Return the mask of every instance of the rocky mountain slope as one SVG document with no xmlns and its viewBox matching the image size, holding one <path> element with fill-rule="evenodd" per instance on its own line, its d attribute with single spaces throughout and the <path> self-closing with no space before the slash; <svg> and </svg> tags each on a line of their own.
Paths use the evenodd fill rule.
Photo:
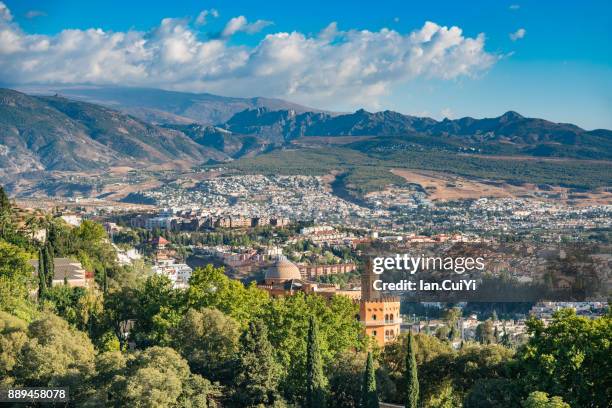
<svg viewBox="0 0 612 408">
<path fill-rule="evenodd" d="M 152 125 L 135 118 L 102 106 L 69 100 L 61 97 L 37 97 L 6 89 L 0 89 L 0 168 L 7 172 L 20 172 L 40 170 L 89 170 L 115 165 L 140 166 L 173 162 L 188 165 L 199 163 L 210 159 L 223 160 L 228 156 L 215 149 L 200 145 L 181 132 Z"/>
</svg>

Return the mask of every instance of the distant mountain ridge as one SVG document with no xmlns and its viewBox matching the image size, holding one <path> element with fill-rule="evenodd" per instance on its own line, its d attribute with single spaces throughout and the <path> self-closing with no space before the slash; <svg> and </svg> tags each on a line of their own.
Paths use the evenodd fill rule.
<svg viewBox="0 0 612 408">
<path fill-rule="evenodd" d="M 278 142 L 291 140 L 306 136 L 374 136 L 377 138 L 353 145 L 353 147 L 364 151 L 392 146 L 396 148 L 409 148 L 414 145 L 460 151 L 468 150 L 491 154 L 522 154 L 538 156 L 568 157 L 587 159 L 612 159 L 612 130 L 602 130 L 587 131 L 571 124 L 557 123 L 535 118 L 526 118 L 511 110 L 496 118 L 477 119 L 469 117 L 454 120 L 446 119 L 439 121 L 429 118 L 410 116 L 391 111 L 371 113 L 362 109 L 350 114 L 338 115 L 308 112 L 300 113 L 290 110 L 272 111 L 263 107 L 238 113 L 221 126 L 232 132 L 256 135 L 261 138 Z"/>
<path fill-rule="evenodd" d="M 265 107 L 241 110 L 218 125 L 169 123 L 156 125 L 108 107 L 58 96 L 32 96 L 8 89 L 0 89 L 0 174 L 18 174 L 23 172 L 57 170 L 75 171 L 103 169 L 113 166 L 144 167 L 154 165 L 189 167 L 209 162 L 220 162 L 258 155 L 289 144 L 294 148 L 301 148 L 293 141 L 308 136 L 371 136 L 367 138 L 347 141 L 344 147 L 384 158 L 387 151 L 400 156 L 403 151 L 438 151 L 495 155 L 520 155 L 607 160 L 612 160 L 612 130 L 586 131 L 572 124 L 554 123 L 542 119 L 528 118 L 511 111 L 495 118 L 476 119 L 469 117 L 453 120 L 445 119 L 441 121 L 389 111 L 371 113 L 362 109 L 350 114 L 336 114 Z"/>
<path fill-rule="evenodd" d="M 151 123 L 178 124 L 189 124 L 193 122 L 212 125 L 226 122 L 235 114 L 244 110 L 260 108 L 266 108 L 272 110 L 292 110 L 297 112 L 318 111 L 314 109 L 280 99 L 260 97 L 246 98 L 228 97 L 204 93 L 195 93 L 171 91 L 148 88 L 114 87 L 82 87 L 51 86 L 34 88 L 30 91 L 25 87 L 25 93 L 48 94 L 56 94 L 72 99 L 103 105 L 129 114 Z"/>
</svg>

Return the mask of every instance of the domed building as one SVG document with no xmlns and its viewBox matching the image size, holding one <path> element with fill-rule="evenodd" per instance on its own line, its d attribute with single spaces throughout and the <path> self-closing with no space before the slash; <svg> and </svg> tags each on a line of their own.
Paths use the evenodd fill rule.
<svg viewBox="0 0 612 408">
<path fill-rule="evenodd" d="M 266 285 L 273 285 L 295 280 L 301 281 L 302 277 L 299 268 L 285 257 L 281 256 L 274 263 L 270 268 L 266 271 L 264 281 Z"/>
<path fill-rule="evenodd" d="M 328 298 L 335 295 L 344 295 L 354 299 L 358 300 L 360 296 L 360 291 L 352 290 L 341 290 L 336 285 L 311 281 L 303 277 L 298 266 L 290 261 L 285 256 L 279 256 L 269 268 L 265 272 L 264 281 L 258 284 L 259 289 L 265 290 L 273 297 L 286 296 L 290 296 L 298 292 L 309 293 L 315 293 Z"/>
</svg>

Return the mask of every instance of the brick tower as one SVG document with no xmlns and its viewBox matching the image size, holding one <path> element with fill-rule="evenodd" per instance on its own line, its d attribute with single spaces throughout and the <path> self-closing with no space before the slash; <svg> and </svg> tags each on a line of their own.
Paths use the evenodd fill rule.
<svg viewBox="0 0 612 408">
<path fill-rule="evenodd" d="M 368 260 L 361 279 L 361 290 L 360 311 L 359 313 L 360 321 L 364 324 L 367 335 L 375 339 L 378 345 L 382 348 L 387 343 L 393 340 L 399 335 L 401 322 L 400 313 L 400 301 L 399 297 L 388 296 L 381 292 L 374 289 L 373 285 L 376 280 L 380 279 L 381 275 L 376 275 L 373 271 L 371 261 Z"/>
</svg>

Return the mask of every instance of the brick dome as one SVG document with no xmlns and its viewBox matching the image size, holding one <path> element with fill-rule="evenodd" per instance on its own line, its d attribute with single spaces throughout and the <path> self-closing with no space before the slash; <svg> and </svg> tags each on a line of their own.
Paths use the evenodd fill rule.
<svg viewBox="0 0 612 408">
<path fill-rule="evenodd" d="M 280 257 L 266 272 L 265 277 L 265 282 L 268 284 L 280 283 L 285 282 L 291 280 L 302 280 L 301 274 L 298 267 L 293 263 L 288 260 L 284 257 Z"/>
</svg>

